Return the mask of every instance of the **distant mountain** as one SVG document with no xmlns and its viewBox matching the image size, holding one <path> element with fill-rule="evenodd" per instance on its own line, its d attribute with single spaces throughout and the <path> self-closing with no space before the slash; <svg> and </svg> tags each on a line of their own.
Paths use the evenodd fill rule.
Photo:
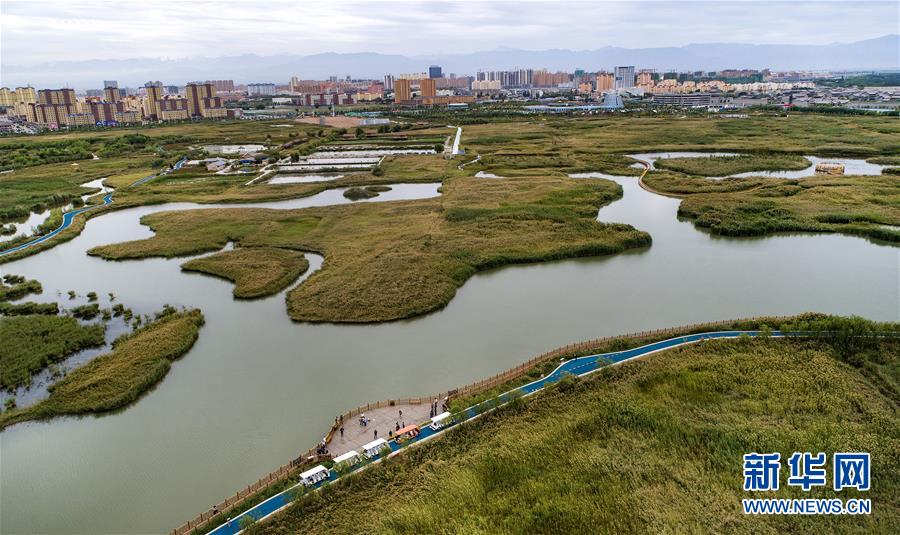
<svg viewBox="0 0 900 535">
<path fill-rule="evenodd" d="M 179 84 L 194 80 L 231 79 L 238 83 L 257 82 L 285 83 L 293 74 L 306 79 L 322 79 L 332 75 L 379 79 L 386 73 L 424 72 L 431 63 L 441 65 L 445 73 L 473 74 L 480 69 L 544 68 L 569 71 L 580 68 L 590 71 L 626 65 L 663 70 L 717 70 L 729 68 L 769 68 L 776 70 L 900 69 L 900 35 L 889 35 L 878 38 L 855 42 L 824 45 L 758 45 L 713 43 L 671 47 L 630 49 L 608 46 L 594 50 L 578 51 L 559 49 L 533 51 L 507 48 L 463 54 L 448 54 L 425 56 L 409 56 L 372 53 L 324 53 L 304 56 L 285 54 L 268 56 L 248 55 L 167 60 L 157 59 L 97 60 L 50 63 L 26 66 L 1 63 L 2 85 L 11 86 L 29 83 L 41 87 L 67 86 L 78 88 L 99 88 L 104 79 L 117 79 L 121 85 L 136 86 L 150 80 L 161 80 L 166 83 Z"/>
</svg>

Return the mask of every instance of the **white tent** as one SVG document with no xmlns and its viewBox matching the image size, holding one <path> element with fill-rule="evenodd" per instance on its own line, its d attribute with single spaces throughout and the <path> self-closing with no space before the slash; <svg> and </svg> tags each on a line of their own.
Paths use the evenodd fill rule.
<svg viewBox="0 0 900 535">
<path fill-rule="evenodd" d="M 346 463 L 350 465 L 356 464 L 360 459 L 360 455 L 356 450 L 352 450 L 333 459 L 335 465 Z"/>
<path fill-rule="evenodd" d="M 379 453 L 383 449 L 389 447 L 386 440 L 382 438 L 379 438 L 369 443 L 364 445 L 362 448 L 366 456 L 373 457 Z"/>
<path fill-rule="evenodd" d="M 302 483 L 309 486 L 313 485 L 328 478 L 330 474 L 329 470 L 325 466 L 319 465 L 300 474 L 300 478 Z"/>
<path fill-rule="evenodd" d="M 437 430 L 443 427 L 447 424 L 449 419 L 451 415 L 450 412 L 444 412 L 431 418 L 431 422 L 430 427 L 435 430 Z"/>
</svg>

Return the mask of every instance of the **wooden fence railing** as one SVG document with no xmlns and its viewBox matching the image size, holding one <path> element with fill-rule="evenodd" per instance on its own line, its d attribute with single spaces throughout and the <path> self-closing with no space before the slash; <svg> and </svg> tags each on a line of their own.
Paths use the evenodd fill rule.
<svg viewBox="0 0 900 535">
<path fill-rule="evenodd" d="M 692 324 L 692 325 L 598 338 L 564 346 L 544 353 L 505 371 L 485 379 L 445 392 L 429 396 L 383 400 L 359 406 L 341 415 L 343 420 L 348 420 L 367 411 L 388 406 L 419 404 L 447 397 L 467 397 L 482 393 L 522 376 L 535 366 L 567 355 L 597 348 L 612 341 L 624 339 L 639 340 L 672 337 L 740 323 L 752 323 L 771 322 L 775 327 L 790 317 L 775 316 Z M 186 535 L 213 517 L 216 509 L 223 513 L 231 509 L 249 496 L 263 490 L 287 477 L 298 470 L 302 465 L 331 458 L 327 455 L 319 455 L 314 447 L 218 504 L 170 532 L 170 535 Z M 339 427 L 340 417 L 325 436 L 329 440 Z"/>
</svg>

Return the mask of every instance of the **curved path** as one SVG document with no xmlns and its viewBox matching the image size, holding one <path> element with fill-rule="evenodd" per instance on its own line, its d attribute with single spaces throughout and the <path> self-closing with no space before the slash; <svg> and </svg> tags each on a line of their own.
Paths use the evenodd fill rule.
<svg viewBox="0 0 900 535">
<path fill-rule="evenodd" d="M 87 206 L 79 209 L 70 211 L 63 214 L 63 220 L 59 227 L 47 234 L 42 235 L 29 241 L 14 247 L 0 251 L 0 257 L 20 251 L 46 241 L 57 235 L 69 227 L 72 223 L 77 215 L 113 203 L 113 193 L 108 193 L 103 198 L 103 202 L 99 204 Z M 176 163 L 174 167 L 166 170 L 162 172 L 145 177 L 127 186 L 128 188 L 140 185 L 160 176 L 166 175 L 181 168 L 184 164 L 186 160 L 182 159 Z"/>
<path fill-rule="evenodd" d="M 419 435 L 400 444 L 393 440 L 389 441 L 390 450 L 380 454 L 372 461 L 358 464 L 349 471 L 358 471 L 385 458 L 398 454 L 404 449 L 442 434 L 449 428 L 464 422 L 473 420 L 497 406 L 506 403 L 513 397 L 528 396 L 538 392 L 568 375 L 580 377 L 588 375 L 605 367 L 619 364 L 651 354 L 711 339 L 735 339 L 742 335 L 759 336 L 762 331 L 721 331 L 687 335 L 663 340 L 628 350 L 573 358 L 562 363 L 545 377 L 511 390 L 461 411 L 462 420 L 451 424 L 439 430 L 432 430 L 426 421 L 420 425 L 421 431 Z M 207 535 L 236 535 L 242 531 L 241 521 L 247 518 L 259 521 L 287 507 L 298 494 L 294 491 L 303 485 L 299 483 L 236 515 L 227 522 L 210 531 Z M 332 470 L 328 479 L 317 484 L 312 489 L 317 489 L 341 478 Z M 771 337 L 802 336 L 802 333 L 783 333 L 779 331 L 771 331 Z"/>
<path fill-rule="evenodd" d="M 643 180 L 646 174 L 651 170 L 652 166 L 651 162 L 640 159 L 633 156 L 629 156 L 640 164 L 644 166 L 644 170 L 638 178 L 638 183 L 641 188 L 651 193 L 662 196 L 673 198 L 683 198 L 686 196 L 677 194 L 664 192 L 654 189 L 647 185 Z"/>
</svg>

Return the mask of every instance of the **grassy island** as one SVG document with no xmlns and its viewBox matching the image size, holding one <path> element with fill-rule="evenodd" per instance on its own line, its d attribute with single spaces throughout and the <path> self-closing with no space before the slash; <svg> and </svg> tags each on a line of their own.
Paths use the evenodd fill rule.
<svg viewBox="0 0 900 535">
<path fill-rule="evenodd" d="M 810 161 L 800 155 L 780 153 L 756 153 L 754 154 L 738 154 L 731 156 L 689 157 L 663 158 L 656 161 L 655 167 L 693 175 L 698 175 L 706 177 L 722 177 L 742 173 L 757 171 L 782 170 L 802 170 L 810 166 Z"/>
<path fill-rule="evenodd" d="M 679 215 L 693 220 L 697 226 L 709 229 L 712 233 L 730 236 L 754 236 L 780 232 L 838 232 L 857 235 L 892 243 L 900 243 L 900 181 L 890 175 L 870 176 L 815 176 L 799 179 L 758 178 L 714 180 L 667 173 L 650 172 L 643 178 L 646 185 L 655 190 L 685 197 L 679 208 Z"/>
<path fill-rule="evenodd" d="M 106 412 L 122 408 L 132 403 L 161 380 L 167 374 L 172 362 L 187 352 L 195 342 L 204 320 L 200 310 L 182 311 L 168 310 L 158 316 L 156 320 L 116 340 L 111 351 L 72 371 L 62 379 L 50 387 L 50 396 L 43 401 L 28 407 L 6 411 L 0 414 L 0 429 L 18 422 L 51 418 L 56 416 Z"/>
<path fill-rule="evenodd" d="M 309 263 L 301 252 L 270 247 L 248 247 L 223 252 L 189 261 L 182 265 L 182 269 L 218 276 L 232 281 L 235 285 L 233 293 L 236 298 L 254 298 L 273 294 L 285 288 L 295 280 L 309 268 Z"/>
</svg>

